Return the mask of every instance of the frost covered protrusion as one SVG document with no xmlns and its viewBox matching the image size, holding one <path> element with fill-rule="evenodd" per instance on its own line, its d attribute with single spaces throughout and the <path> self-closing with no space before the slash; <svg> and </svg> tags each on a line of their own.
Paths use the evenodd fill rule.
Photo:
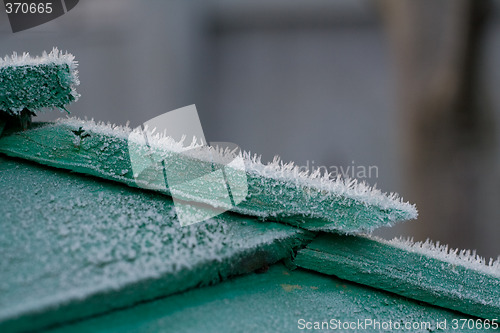
<svg viewBox="0 0 500 333">
<path fill-rule="evenodd" d="M 495 261 L 492 257 L 488 260 L 478 255 L 475 250 L 463 250 L 450 248 L 448 245 L 443 245 L 438 241 L 433 243 L 429 238 L 424 242 L 414 242 L 412 238 L 406 238 L 401 237 L 390 240 L 390 241 L 378 239 L 377 240 L 402 249 L 411 252 L 417 253 L 440 260 L 447 262 L 454 265 L 458 265 L 495 276 L 500 278 L 500 255 Z"/>
<path fill-rule="evenodd" d="M 43 51 L 42 56 L 31 56 L 27 51 L 20 55 L 15 52 L 10 56 L 6 56 L 0 59 L 0 73 L 6 77 L 2 78 L 0 75 L 0 81 L 5 80 L 6 88 L 17 89 L 15 85 L 20 83 L 15 83 L 13 87 L 9 87 L 13 85 L 12 77 L 16 75 L 24 79 L 29 76 L 25 70 L 20 74 L 14 74 L 16 68 L 27 67 L 52 66 L 67 66 L 69 71 L 65 76 L 64 80 L 61 80 L 61 85 L 68 89 L 68 92 L 71 97 L 69 101 L 73 102 L 77 101 L 80 96 L 75 89 L 80 83 L 78 76 L 78 63 L 75 58 L 71 53 L 61 51 L 55 46 L 50 53 Z M 20 94 L 22 100 L 16 103 L 24 103 L 28 104 L 31 102 L 26 100 L 27 96 Z M 7 109 L 6 111 L 19 112 L 22 106 Z M 15 98 L 15 94 L 6 90 L 10 99 Z M 45 69 L 43 75 L 49 75 Z M 43 82 L 39 83 L 43 86 Z M 11 104 L 15 102 L 10 101 Z"/>
</svg>

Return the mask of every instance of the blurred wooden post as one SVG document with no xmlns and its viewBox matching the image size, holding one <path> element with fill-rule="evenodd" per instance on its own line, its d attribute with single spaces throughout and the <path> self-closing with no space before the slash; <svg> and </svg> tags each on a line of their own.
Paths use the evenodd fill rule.
<svg viewBox="0 0 500 333">
<path fill-rule="evenodd" d="M 404 159 L 405 177 L 409 191 L 405 198 L 416 203 L 420 213 L 419 222 L 414 224 L 413 234 L 418 238 L 432 237 L 448 243 L 453 246 L 470 243 L 474 236 L 474 223 L 477 206 L 477 187 L 481 179 L 478 157 L 483 153 L 490 133 L 489 126 L 480 112 L 477 96 L 476 78 L 480 39 L 485 19 L 485 1 L 461 0 L 379 0 L 391 43 L 399 90 L 401 142 L 400 148 Z"/>
</svg>

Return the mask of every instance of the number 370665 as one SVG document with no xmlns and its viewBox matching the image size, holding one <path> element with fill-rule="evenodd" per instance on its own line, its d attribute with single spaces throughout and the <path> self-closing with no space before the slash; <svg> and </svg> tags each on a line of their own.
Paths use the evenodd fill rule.
<svg viewBox="0 0 500 333">
<path fill-rule="evenodd" d="M 52 13 L 52 3 L 34 3 L 12 2 L 8 2 L 4 5 L 6 5 L 6 13 L 9 14 L 13 13 L 16 14 L 20 13 L 25 14 L 44 14 L 44 13 L 48 14 Z"/>
</svg>

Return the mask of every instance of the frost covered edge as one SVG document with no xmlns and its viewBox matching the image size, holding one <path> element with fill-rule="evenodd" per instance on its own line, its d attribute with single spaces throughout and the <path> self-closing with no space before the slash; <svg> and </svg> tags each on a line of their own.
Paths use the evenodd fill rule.
<svg viewBox="0 0 500 333">
<path fill-rule="evenodd" d="M 80 95 L 77 93 L 76 88 L 80 83 L 78 76 L 78 63 L 75 58 L 71 53 L 61 51 L 55 46 L 50 53 L 43 51 L 42 55 L 32 57 L 29 53 L 24 51 L 22 55 L 18 55 L 15 51 L 11 56 L 0 57 L 0 69 L 8 67 L 31 66 L 46 65 L 50 64 L 59 65 L 68 65 L 70 70 L 71 92 L 75 102 L 79 99 Z"/>
<path fill-rule="evenodd" d="M 404 201 L 396 192 L 385 193 L 378 189 L 356 179 L 343 178 L 339 175 L 334 178 L 318 169 L 312 173 L 308 170 L 303 171 L 293 162 L 285 163 L 277 156 L 269 163 L 263 164 L 259 155 L 246 151 L 236 153 L 243 157 L 247 172 L 260 176 L 272 178 L 287 182 L 293 182 L 300 186 L 308 186 L 323 191 L 327 191 L 326 195 L 344 196 L 369 205 L 377 206 L 382 209 L 389 209 L 398 210 L 404 213 L 408 219 L 414 219 L 419 215 L 416 206 Z M 68 117 L 59 119 L 55 123 L 78 127 L 91 132 L 122 139 L 128 139 L 130 134 L 140 129 L 131 129 L 128 124 L 124 126 L 90 120 L 84 120 L 77 118 Z M 187 149 L 199 147 L 199 143 L 195 139 L 188 145 L 182 140 L 177 142 L 164 133 L 155 132 L 155 129 L 145 129 L 149 133 L 148 137 L 150 146 L 177 152 Z M 209 149 L 219 154 L 222 159 L 235 157 L 233 152 L 215 147 Z"/>
<path fill-rule="evenodd" d="M 478 255 L 475 250 L 466 250 L 454 249 L 445 244 L 441 245 L 439 241 L 435 242 L 428 239 L 424 242 L 414 242 L 413 238 L 409 237 L 397 237 L 390 240 L 386 240 L 375 236 L 367 235 L 363 235 L 368 238 L 409 252 L 416 253 L 442 261 L 455 265 L 464 267 L 495 276 L 495 277 L 500 278 L 500 255 L 495 261 L 492 257 L 488 260 Z"/>
</svg>

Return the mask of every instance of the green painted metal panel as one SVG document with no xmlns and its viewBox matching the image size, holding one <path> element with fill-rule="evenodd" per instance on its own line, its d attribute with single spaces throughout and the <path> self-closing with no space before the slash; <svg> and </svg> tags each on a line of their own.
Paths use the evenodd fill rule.
<svg viewBox="0 0 500 333">
<path fill-rule="evenodd" d="M 470 265 L 465 261 L 455 260 L 447 261 L 432 257 L 432 253 L 423 253 L 410 248 L 405 249 L 377 240 L 356 236 L 344 236 L 332 234 L 321 234 L 304 249 L 299 250 L 294 262 L 298 266 L 392 292 L 411 298 L 479 317 L 500 320 L 500 277 L 488 272 L 488 267 L 483 264 Z"/>
<path fill-rule="evenodd" d="M 317 273 L 300 269 L 291 271 L 281 264 L 273 265 L 265 274 L 254 274 L 235 278 L 217 285 L 190 291 L 101 316 L 55 329 L 50 333 L 76 332 L 208 332 L 315 332 L 319 331 L 344 332 L 491 332 L 491 329 L 453 329 L 454 324 L 463 325 L 460 319 L 475 323 L 476 319 L 471 317 L 415 301 L 399 296 Z M 372 323 L 352 330 L 344 329 L 340 325 L 358 325 L 358 321 L 365 322 L 366 319 Z M 321 326 L 324 321 L 333 325 L 320 330 L 305 329 L 305 324 L 313 328 L 317 321 Z M 390 321 L 394 327 L 401 324 L 401 329 L 387 330 Z M 418 325 L 407 329 L 403 325 Z"/>
<path fill-rule="evenodd" d="M 292 255 L 292 249 L 310 239 L 310 233 L 289 226 L 228 214 L 200 223 L 181 228 L 176 219 L 172 201 L 163 195 L 148 191 L 140 190 L 114 183 L 0 156 L 0 271 L 0 332 L 29 330 L 93 315 L 146 300 L 217 282 L 232 275 L 249 272 Z"/>
</svg>

